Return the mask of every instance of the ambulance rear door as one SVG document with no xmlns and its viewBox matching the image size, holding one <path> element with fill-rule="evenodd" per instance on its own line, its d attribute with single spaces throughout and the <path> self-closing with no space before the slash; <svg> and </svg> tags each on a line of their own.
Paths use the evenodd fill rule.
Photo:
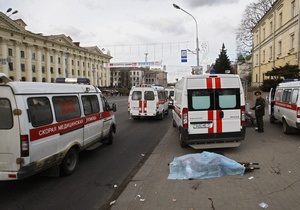
<svg viewBox="0 0 300 210">
<path fill-rule="evenodd" d="M 19 116 L 15 113 L 20 113 L 16 104 L 14 94 L 9 86 L 0 86 L 0 119 L 1 117 L 0 124 L 0 180 L 6 178 L 1 175 L 2 172 L 15 171 L 19 170 L 20 166 L 16 163 L 16 159 L 20 157 L 20 133 Z M 26 113 L 23 109 L 23 114 L 27 114 Z"/>
<path fill-rule="evenodd" d="M 189 134 L 207 134 L 207 138 L 221 138 L 228 133 L 241 132 L 241 88 L 237 77 L 229 80 L 229 78 L 224 79 L 217 77 L 211 77 L 213 78 L 189 79 L 188 82 L 188 104 L 189 110 L 188 114 L 189 122 Z"/>
<path fill-rule="evenodd" d="M 149 116 L 155 116 L 157 111 L 156 108 L 160 106 L 163 108 L 163 103 L 161 106 L 159 103 L 158 91 L 155 91 L 149 88 L 150 89 L 146 88 L 144 92 L 144 100 L 142 104 L 143 104 L 143 111 L 144 115 Z"/>
</svg>

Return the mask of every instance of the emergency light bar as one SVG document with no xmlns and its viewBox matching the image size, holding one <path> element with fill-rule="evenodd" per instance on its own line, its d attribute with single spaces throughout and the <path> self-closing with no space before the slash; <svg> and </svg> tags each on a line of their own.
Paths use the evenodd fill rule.
<svg viewBox="0 0 300 210">
<path fill-rule="evenodd" d="M 57 78 L 56 81 L 56 83 L 80 83 L 89 84 L 90 82 L 89 78 Z"/>
</svg>

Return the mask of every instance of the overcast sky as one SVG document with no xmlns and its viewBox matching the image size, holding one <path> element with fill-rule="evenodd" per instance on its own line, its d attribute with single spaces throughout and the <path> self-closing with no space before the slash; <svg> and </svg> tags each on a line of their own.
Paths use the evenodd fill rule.
<svg viewBox="0 0 300 210">
<path fill-rule="evenodd" d="M 26 29 L 34 33 L 41 33 L 48 35 L 64 34 L 71 37 L 74 42 L 80 42 L 81 46 L 97 46 L 105 52 L 109 50 L 113 58 L 110 62 L 144 62 L 147 54 L 147 61 L 162 61 L 168 73 L 168 81 L 172 82 L 191 72 L 191 66 L 196 66 L 196 54 L 188 53 L 187 63 L 181 63 L 181 50 L 188 49 L 195 52 L 196 46 L 196 23 L 191 16 L 173 7 L 173 2 L 194 16 L 198 24 L 200 55 L 200 64 L 205 67 L 215 62 L 224 42 L 229 58 L 235 61 L 236 55 L 235 34 L 246 6 L 255 0 L 111 0 L 107 1 L 101 0 L 1 0 L 0 9 L 4 14 L 9 7 L 19 12 L 11 16 L 12 19 L 22 18 L 27 25 Z"/>
</svg>

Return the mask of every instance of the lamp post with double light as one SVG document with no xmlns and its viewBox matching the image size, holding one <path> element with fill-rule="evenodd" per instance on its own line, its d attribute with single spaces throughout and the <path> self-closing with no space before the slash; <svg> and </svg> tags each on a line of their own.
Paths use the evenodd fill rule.
<svg viewBox="0 0 300 210">
<path fill-rule="evenodd" d="M 175 4 L 173 4 L 173 7 L 177 9 L 181 10 L 192 17 L 194 20 L 196 24 L 196 49 L 197 63 L 197 67 L 198 69 L 200 65 L 199 62 L 199 50 L 200 52 L 199 46 L 198 31 L 198 25 L 197 21 L 193 15 L 192 15 L 188 12 L 177 5 Z"/>
</svg>

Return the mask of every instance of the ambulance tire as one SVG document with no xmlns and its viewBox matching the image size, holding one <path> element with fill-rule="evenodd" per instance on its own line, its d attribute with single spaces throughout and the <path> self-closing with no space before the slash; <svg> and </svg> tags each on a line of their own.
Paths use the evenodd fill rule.
<svg viewBox="0 0 300 210">
<path fill-rule="evenodd" d="M 113 141 L 113 132 L 112 128 L 110 128 L 109 133 L 108 135 L 106 144 L 108 145 L 112 145 Z"/>
<path fill-rule="evenodd" d="M 169 115 L 169 109 L 167 109 L 165 113 L 167 115 Z"/>
<path fill-rule="evenodd" d="M 292 133 L 292 129 L 287 123 L 285 119 L 283 119 L 283 125 L 282 130 L 284 134 L 288 134 Z"/>
<path fill-rule="evenodd" d="M 180 131 L 179 138 L 180 145 L 182 148 L 186 148 L 189 146 L 183 141 L 182 137 L 183 139 L 182 134 Z"/>
<path fill-rule="evenodd" d="M 78 156 L 78 150 L 75 148 L 71 148 L 67 153 L 63 161 L 60 165 L 60 170 L 61 174 L 66 176 L 70 175 L 75 172 L 76 169 L 78 164 L 79 159 Z"/>
<path fill-rule="evenodd" d="M 162 120 L 164 119 L 164 111 L 161 111 L 163 112 L 159 115 L 159 119 Z"/>
<path fill-rule="evenodd" d="M 175 120 L 173 119 L 172 121 L 173 127 L 177 127 Z"/>
</svg>

